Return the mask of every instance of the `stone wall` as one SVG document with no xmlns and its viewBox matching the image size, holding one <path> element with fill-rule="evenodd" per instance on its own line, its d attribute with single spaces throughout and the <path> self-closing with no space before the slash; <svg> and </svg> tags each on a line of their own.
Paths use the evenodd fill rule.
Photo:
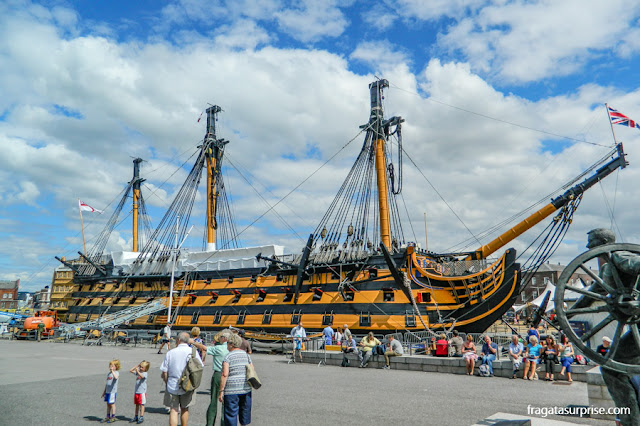
<svg viewBox="0 0 640 426">
<path fill-rule="evenodd" d="M 599 366 L 587 371 L 586 375 L 587 377 L 587 385 L 589 405 L 594 407 L 613 408 L 615 405 L 610 395 L 606 385 L 602 377 Z M 615 420 L 615 415 L 606 415 L 592 414 L 591 417 L 594 418 L 609 420 Z"/>
<path fill-rule="evenodd" d="M 464 375 L 466 371 L 465 361 L 461 358 L 424 356 L 419 354 L 413 356 L 391 357 L 391 369 L 458 374 Z M 326 360 L 326 365 L 341 365 L 343 353 L 335 352 L 317 352 L 305 351 L 303 355 L 303 362 L 317 364 Z M 505 359 L 493 361 L 494 376 L 508 378 L 512 377 L 512 362 Z M 586 371 L 594 367 L 572 364 L 572 380 L 582 382 L 588 381 Z M 371 357 L 368 368 L 383 368 L 385 358 L 381 355 Z M 359 363 L 357 356 L 349 354 L 350 367 L 358 367 Z M 556 365 L 555 377 L 557 381 L 566 380 L 566 376 L 558 375 L 562 365 Z M 538 375 L 544 378 L 544 366 L 540 365 L 538 369 Z M 522 365 L 517 376 L 520 380 L 523 374 L 524 365 Z M 476 363 L 476 374 L 479 363 Z"/>
</svg>

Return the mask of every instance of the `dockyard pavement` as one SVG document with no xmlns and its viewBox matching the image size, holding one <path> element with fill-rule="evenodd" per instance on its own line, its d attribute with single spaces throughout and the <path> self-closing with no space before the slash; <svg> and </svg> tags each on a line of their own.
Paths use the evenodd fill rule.
<svg viewBox="0 0 640 426">
<path fill-rule="evenodd" d="M 312 364 L 289 364 L 283 355 L 253 354 L 253 360 L 264 387 L 253 392 L 252 425 L 320 425 L 349 423 L 366 418 L 367 425 L 472 425 L 499 412 L 528 416 L 527 406 L 540 407 L 578 405 L 588 405 L 586 385 L 582 383 L 567 385 L 504 379 L 421 372 L 317 366 Z M 122 362 L 122 377 L 117 396 L 117 423 L 128 423 L 134 414 L 133 395 L 134 377 L 126 371 L 143 360 L 151 361 L 145 425 L 167 425 L 168 418 L 162 405 L 163 388 L 159 368 L 163 358 L 153 347 L 99 346 L 84 346 L 74 343 L 33 342 L 0 340 L 0 425 L 78 425 L 97 424 L 105 415 L 105 405 L 101 397 L 110 360 L 116 358 Z M 206 360 L 205 386 L 199 388 L 195 405 L 190 411 L 190 425 L 203 425 L 210 397 L 207 390 L 211 374 L 211 359 Z M 590 419 L 550 416 L 546 418 L 579 424 L 603 425 L 612 423 Z"/>
</svg>

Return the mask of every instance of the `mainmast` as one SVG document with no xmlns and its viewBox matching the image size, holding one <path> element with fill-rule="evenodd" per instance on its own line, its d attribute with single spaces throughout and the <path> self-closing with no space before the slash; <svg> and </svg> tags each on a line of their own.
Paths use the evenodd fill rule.
<svg viewBox="0 0 640 426">
<path fill-rule="evenodd" d="M 382 104 L 382 89 L 389 87 L 389 83 L 385 78 L 369 84 L 371 100 L 371 112 L 369 122 L 370 129 L 373 133 L 373 137 L 375 146 L 375 155 L 376 171 L 380 225 L 380 235 L 381 241 L 391 251 L 391 235 L 389 209 L 387 179 L 387 166 L 385 156 L 385 138 L 383 122 L 384 118 Z"/>
<path fill-rule="evenodd" d="M 338 257 L 343 261 L 347 259 L 353 261 L 363 259 L 381 243 L 391 252 L 397 251 L 404 240 L 396 197 L 401 191 L 401 171 L 396 180 L 387 145 L 391 136 L 398 141 L 398 152 L 401 153 L 401 123 L 405 121 L 399 115 L 385 119 L 382 106 L 383 90 L 389 86 L 388 80 L 377 80 L 369 85 L 371 106 L 369 119 L 366 124 L 360 126 L 366 133 L 361 150 L 334 199 L 313 234 L 313 242 L 322 241 L 317 247 L 313 261 L 317 263 L 332 262 Z M 399 156 L 399 167 L 401 167 L 401 157 Z"/>
<path fill-rule="evenodd" d="M 139 210 L 140 190 L 140 186 L 144 179 L 139 178 L 139 168 L 140 164 L 143 160 L 141 158 L 137 158 L 133 160 L 134 166 L 134 170 L 132 182 L 133 188 L 132 187 L 133 199 L 133 243 L 132 252 L 138 252 L 139 238 Z"/>
<path fill-rule="evenodd" d="M 222 111 L 221 107 L 213 105 L 206 110 L 207 116 L 207 132 L 204 143 L 206 148 L 207 174 L 207 251 L 216 251 L 215 238 L 215 233 L 217 228 L 216 211 L 216 206 L 218 194 L 216 190 L 217 178 L 221 165 L 224 147 L 228 142 L 221 139 L 217 139 L 215 124 L 217 120 L 217 114 Z"/>
</svg>

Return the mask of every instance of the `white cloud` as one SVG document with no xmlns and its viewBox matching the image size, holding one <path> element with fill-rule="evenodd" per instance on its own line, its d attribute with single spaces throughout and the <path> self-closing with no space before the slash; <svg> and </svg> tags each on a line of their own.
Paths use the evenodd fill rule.
<svg viewBox="0 0 640 426">
<path fill-rule="evenodd" d="M 396 21 L 397 17 L 393 10 L 380 4 L 375 4 L 367 8 L 362 14 L 362 20 L 377 31 L 385 31 L 392 27 Z"/>
<path fill-rule="evenodd" d="M 339 1 L 335 0 L 331 0 L 319 2 L 314 0 L 303 0 L 302 6 L 294 8 L 282 10 L 274 14 L 281 29 L 295 38 L 303 42 L 311 42 L 316 41 L 324 37 L 330 37 L 334 38 L 340 36 L 344 31 L 348 25 L 348 21 L 339 8 Z"/>
<path fill-rule="evenodd" d="M 214 38 L 223 37 L 227 43 L 231 42 L 236 46 L 250 46 L 259 42 L 263 43 L 270 38 L 277 36 L 273 33 L 268 33 L 265 27 L 276 24 L 281 31 L 296 39 L 305 43 L 318 41 L 326 37 L 335 38 L 341 35 L 347 27 L 348 21 L 340 9 L 351 5 L 351 1 L 332 0 L 319 2 L 311 0 L 300 2 L 277 0 L 251 0 L 212 2 L 201 0 L 178 0 L 164 7 L 156 28 L 161 33 L 168 33 L 172 27 L 181 26 L 190 22 L 204 23 L 209 29 Z M 249 29 L 248 33 L 243 33 L 243 29 Z"/>
<path fill-rule="evenodd" d="M 388 3 L 390 7 L 394 8 L 397 13 L 401 16 L 423 20 L 436 20 L 444 16 L 454 18 L 458 18 L 486 3 L 486 0 L 398 0 Z"/>
<path fill-rule="evenodd" d="M 624 34 L 621 35 L 621 42 L 616 45 L 616 49 L 619 55 L 623 58 L 629 58 L 635 53 L 640 52 L 640 28 L 636 27 L 631 29 L 627 29 Z M 636 24 L 638 24 L 638 20 L 636 20 Z"/>
<path fill-rule="evenodd" d="M 348 58 L 326 50 L 286 48 L 262 45 L 278 41 L 260 25 L 260 10 L 252 10 L 236 20 L 215 22 L 226 30 L 212 38 L 186 37 L 179 47 L 158 37 L 151 41 L 121 41 L 89 34 L 78 36 L 64 35 L 54 23 L 17 13 L 0 16 L 0 114 L 9 111 L 0 123 L 0 198 L 16 197 L 15 183 L 23 182 L 25 193 L 34 195 L 40 208 L 57 219 L 57 227 L 38 231 L 44 236 L 57 232 L 70 241 L 67 247 L 44 247 L 26 256 L 15 255 L 15 265 L 1 264 L 0 277 L 15 276 L 25 270 L 34 275 L 48 257 L 74 253 L 80 243 L 75 200 L 79 197 L 98 209 L 111 203 L 131 177 L 131 156 L 143 157 L 144 193 L 156 225 L 162 209 L 169 203 L 188 171 L 172 172 L 192 154 L 204 134 L 204 122 L 195 122 L 208 102 L 224 108 L 217 125 L 219 136 L 231 141 L 226 151 L 272 206 L 351 140 L 369 117 L 369 84 L 375 77 L 352 72 L 355 60 L 375 63 L 391 84 L 385 98 L 386 114 L 404 116 L 404 148 L 466 225 L 476 234 L 543 197 L 605 152 L 605 148 L 582 144 L 550 152 L 557 142 L 548 135 L 508 124 L 513 123 L 554 133 L 581 136 L 606 144 L 611 138 L 606 118 L 595 105 L 607 99 L 621 111 L 640 111 L 640 94 L 634 90 L 621 94 L 613 88 L 585 85 L 572 96 L 552 96 L 534 101 L 498 90 L 476 72 L 476 64 L 432 59 L 422 72 L 413 75 L 405 48 L 383 41 L 364 40 Z M 324 213 L 362 144 L 362 134 L 275 209 L 305 239 Z M 404 195 L 419 242 L 423 240 L 423 212 L 428 214 L 431 249 L 443 250 L 470 236 L 417 170 L 405 159 Z M 640 197 L 634 163 L 640 161 L 640 140 L 630 129 L 621 128 L 632 166 L 620 173 L 617 204 L 619 225 L 632 239 L 640 236 L 631 213 L 637 210 Z M 582 249 L 586 229 L 609 224 L 599 187 L 586 196 L 563 254 L 568 258 Z M 241 236 L 245 244 L 285 243 L 292 252 L 299 252 L 300 240 L 271 212 Z M 226 181 L 236 204 L 239 231 L 268 209 L 246 182 L 231 170 Z M 41 235 L 29 235 L 26 242 L 14 236 L 33 227 L 26 209 L 11 214 L 16 226 L 0 223 L 2 231 L 14 239 L 7 251 L 22 245 L 29 250 L 40 241 Z M 109 247 L 126 247 L 130 242 L 129 221 L 113 237 Z M 92 217 L 87 237 L 95 237 L 106 217 Z M 320 33 L 313 20 L 317 9 L 308 9 L 311 30 L 305 37 Z M 201 228 L 202 199 L 194 207 L 194 222 Z M 613 178 L 602 184 L 610 195 L 616 188 Z M 385 62 L 374 61 L 373 50 L 384 52 Z M 528 236 L 513 244 L 520 250 L 532 239 Z M 267 2 L 274 17 L 281 3 Z M 477 53 L 486 46 L 480 33 Z M 60 114 L 55 105 L 75 114 Z M 197 248 L 199 235 L 188 242 Z M 414 238 L 405 226 L 407 240 Z"/>
<path fill-rule="evenodd" d="M 203 0 L 177 0 L 170 3 L 162 9 L 161 14 L 160 25 L 169 26 L 173 24 L 181 25 L 191 21 L 196 22 L 206 22 L 211 24 L 214 28 L 218 26 L 221 21 L 227 22 L 247 18 L 256 20 L 271 19 L 274 12 L 280 10 L 283 6 L 282 0 L 226 0 L 214 2 Z"/>
<path fill-rule="evenodd" d="M 350 59 L 357 60 L 367 63 L 374 71 L 379 71 L 382 69 L 394 68 L 400 64 L 406 64 L 409 62 L 407 52 L 385 40 L 386 41 L 362 41 L 350 55 Z"/>
<path fill-rule="evenodd" d="M 16 201 L 20 201 L 27 205 L 36 206 L 36 202 L 37 198 L 41 193 L 33 182 L 26 181 L 22 181 L 20 184 L 20 192 L 16 196 Z"/>
<path fill-rule="evenodd" d="M 640 3 L 628 0 L 615 0 L 604 3 L 597 0 L 573 0 L 560 2 L 541 0 L 534 2 L 513 2 L 506 4 L 488 4 L 470 16 L 459 20 L 439 39 L 442 47 L 462 52 L 476 68 L 506 81 L 517 83 L 535 81 L 552 76 L 562 76 L 577 72 L 586 61 L 593 60 L 613 47 L 623 54 L 638 50 L 636 39 L 626 35 L 636 25 L 640 10 Z"/>
<path fill-rule="evenodd" d="M 215 43 L 219 46 L 226 49 L 240 48 L 243 49 L 254 49 L 259 45 L 263 45 L 270 41 L 271 38 L 267 32 L 253 21 L 244 19 L 236 21 L 231 27 L 220 29 L 221 34 L 215 37 Z"/>
</svg>

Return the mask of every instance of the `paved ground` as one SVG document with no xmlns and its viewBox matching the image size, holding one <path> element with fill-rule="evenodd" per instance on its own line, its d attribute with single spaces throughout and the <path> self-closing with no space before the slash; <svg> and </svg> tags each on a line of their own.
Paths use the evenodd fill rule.
<svg viewBox="0 0 640 426">
<path fill-rule="evenodd" d="M 458 375 L 404 371 L 348 368 L 307 364 L 288 364 L 282 355 L 254 355 L 254 364 L 265 386 L 254 392 L 253 425 L 317 425 L 347 423 L 378 425 L 398 424 L 409 425 L 472 425 L 499 412 L 526 415 L 528 404 L 536 407 L 578 405 L 588 405 L 586 385 L 582 383 L 567 385 L 496 378 L 483 378 Z M 122 362 L 122 381 L 119 386 L 116 424 L 125 424 L 134 415 L 133 395 L 134 377 L 125 371 L 144 359 L 151 362 L 146 420 L 146 425 L 167 425 L 169 420 L 162 405 L 162 385 L 159 369 L 163 356 L 156 354 L 154 348 L 133 348 L 118 346 L 87 347 L 76 344 L 24 342 L 0 340 L 0 425 L 74 425 L 95 424 L 105 415 L 105 405 L 101 398 L 109 362 L 114 357 Z M 210 396 L 203 388 L 197 395 L 197 402 L 191 411 L 190 425 L 203 425 Z M 589 419 L 552 416 L 549 418 L 582 424 L 603 425 L 612 423 Z M 206 363 L 207 387 L 211 369 L 209 359 Z"/>
</svg>

